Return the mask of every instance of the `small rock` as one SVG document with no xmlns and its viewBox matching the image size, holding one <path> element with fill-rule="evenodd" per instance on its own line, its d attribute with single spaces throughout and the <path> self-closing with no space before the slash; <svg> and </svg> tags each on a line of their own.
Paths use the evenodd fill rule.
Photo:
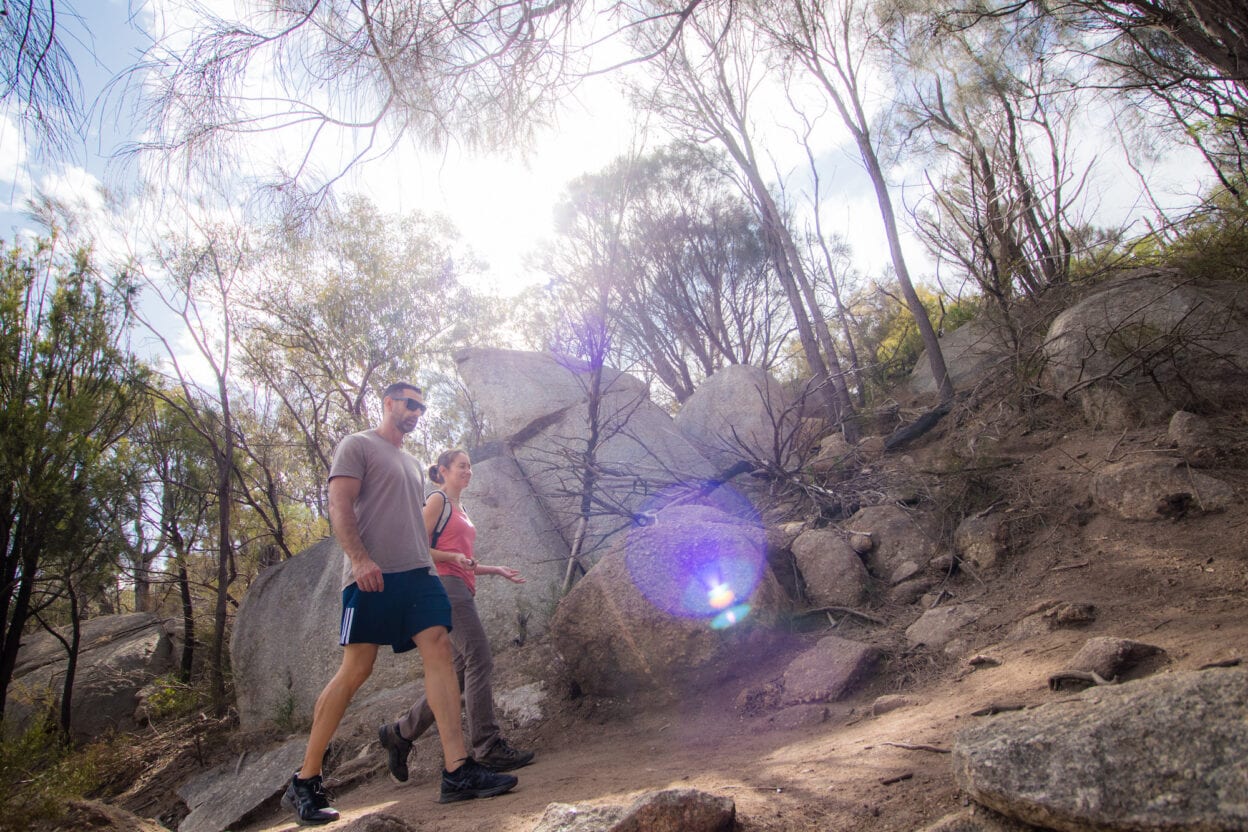
<svg viewBox="0 0 1248 832">
<path fill-rule="evenodd" d="M 889 589 L 888 598 L 891 602 L 904 605 L 909 605 L 914 603 L 928 592 L 934 584 L 934 579 L 929 577 L 921 577 L 903 582 Z"/>
<path fill-rule="evenodd" d="M 768 721 L 780 729 L 791 729 L 814 726 L 826 722 L 829 717 L 829 710 L 827 706 L 820 704 L 806 704 L 784 708 L 770 717 Z"/>
<path fill-rule="evenodd" d="M 595 806 L 554 803 L 548 805 L 533 832 L 729 832 L 735 824 L 735 803 L 730 799 L 694 789 L 669 789 L 646 794 L 627 806 Z"/>
<path fill-rule="evenodd" d="M 923 571 L 923 567 L 919 564 L 912 560 L 907 560 L 898 565 L 893 571 L 890 577 L 890 586 L 895 586 L 913 578 L 918 575 Z"/>
<path fill-rule="evenodd" d="M 930 826 L 924 828 L 921 832 L 1032 832 L 1034 827 L 1019 822 L 983 807 L 975 807 L 952 815 L 948 815 Z"/>
<path fill-rule="evenodd" d="M 808 465 L 812 473 L 826 477 L 841 478 L 848 474 L 856 462 L 854 450 L 840 434 L 834 434 L 822 439 L 820 443 L 820 451 Z"/>
<path fill-rule="evenodd" d="M 1186 411 L 1177 411 L 1172 417 L 1168 427 L 1168 437 L 1189 464 L 1198 467 L 1207 467 L 1217 464 L 1224 455 L 1224 445 L 1207 419 Z"/>
<path fill-rule="evenodd" d="M 849 545 L 854 552 L 860 555 L 865 555 L 869 553 L 874 549 L 875 543 L 870 533 L 852 532 L 848 539 Z"/>
<path fill-rule="evenodd" d="M 874 435 L 863 438 L 857 445 L 857 451 L 861 458 L 868 460 L 875 460 L 880 458 L 885 452 L 885 437 L 877 435 Z"/>
<path fill-rule="evenodd" d="M 825 702 L 839 699 L 873 670 L 881 655 L 874 647 L 834 636 L 826 636 L 817 643 L 815 647 L 801 654 L 789 664 L 783 676 L 784 701 L 788 703 Z"/>
<path fill-rule="evenodd" d="M 985 614 L 986 609 L 979 605 L 971 603 L 960 604 L 929 609 L 905 631 L 907 640 L 911 646 L 925 645 L 936 650 L 944 647 L 952 641 L 959 631 L 973 623 Z"/>
<path fill-rule="evenodd" d="M 911 706 L 917 704 L 916 700 L 903 695 L 893 694 L 883 695 L 875 699 L 871 707 L 871 712 L 872 716 L 879 716 L 888 712 Z"/>
<path fill-rule="evenodd" d="M 1096 620 L 1096 610 L 1094 605 L 1085 603 L 1061 603 L 1044 613 L 1046 617 L 1051 618 L 1059 628 L 1082 625 Z"/>
<path fill-rule="evenodd" d="M 1124 519 L 1145 521 L 1166 519 L 1177 520 L 1194 513 L 1207 513 L 1225 510 L 1234 501 L 1234 491 L 1226 482 L 1188 468 L 1182 460 L 1168 459 L 1128 460 L 1109 465 L 1097 472 L 1093 481 L 1093 494 L 1097 503 Z"/>
<path fill-rule="evenodd" d="M 1094 673 L 1106 679 L 1112 679 L 1135 667 L 1146 659 L 1166 653 L 1162 648 L 1149 644 L 1116 637 L 1096 637 L 1088 640 L 1066 664 L 1064 671 L 1087 673 Z"/>
<path fill-rule="evenodd" d="M 973 515 L 962 520 L 955 531 L 954 542 L 958 554 L 962 560 L 979 569 L 988 569 L 994 567 L 1008 553 L 1008 527 L 1002 515 L 991 514 L 983 517 Z"/>
</svg>

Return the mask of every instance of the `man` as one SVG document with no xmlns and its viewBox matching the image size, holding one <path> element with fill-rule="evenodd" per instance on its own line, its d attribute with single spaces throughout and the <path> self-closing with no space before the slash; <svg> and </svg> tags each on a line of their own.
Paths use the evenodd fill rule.
<svg viewBox="0 0 1248 832">
<path fill-rule="evenodd" d="M 329 512 L 334 533 L 346 556 L 343 569 L 342 664 L 317 699 L 305 759 L 283 796 L 282 805 L 295 812 L 300 825 L 319 825 L 338 819 L 338 813 L 330 807 L 320 774 L 323 757 L 352 697 L 371 674 L 379 646 L 388 643 L 397 654 L 416 647 L 423 659 L 426 695 L 438 726 L 444 759 L 439 802 L 500 795 L 517 785 L 517 778 L 485 769 L 466 753 L 460 723 L 460 691 L 452 661 L 450 602 L 436 574 L 420 509 L 423 503 L 423 479 L 419 464 L 400 447 L 425 410 L 421 388 L 405 382 L 388 385 L 383 394 L 383 417 L 380 427 L 345 437 L 335 451 L 329 482 Z M 439 559 L 456 558 L 469 565 L 464 555 L 438 552 Z"/>
</svg>

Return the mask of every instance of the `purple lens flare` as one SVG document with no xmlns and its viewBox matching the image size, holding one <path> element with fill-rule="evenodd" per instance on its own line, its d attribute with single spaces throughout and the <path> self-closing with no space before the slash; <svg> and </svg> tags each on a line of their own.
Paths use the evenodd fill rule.
<svg viewBox="0 0 1248 832">
<path fill-rule="evenodd" d="M 690 489 L 679 489 L 652 499 L 640 513 L 654 521 L 630 530 L 626 554 L 627 569 L 635 586 L 649 602 L 670 615 L 707 620 L 712 628 L 722 629 L 741 622 L 751 611 L 747 602 L 759 583 L 766 563 L 765 538 L 758 513 L 746 498 L 722 485 L 709 494 L 689 501 Z"/>
</svg>

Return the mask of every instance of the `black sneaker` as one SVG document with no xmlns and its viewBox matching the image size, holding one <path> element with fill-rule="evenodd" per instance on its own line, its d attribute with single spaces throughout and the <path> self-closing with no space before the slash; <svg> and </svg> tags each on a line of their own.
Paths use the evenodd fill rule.
<svg viewBox="0 0 1248 832">
<path fill-rule="evenodd" d="M 295 812 L 299 825 L 320 825 L 339 820 L 339 813 L 330 807 L 327 793 L 324 787 L 321 775 L 317 775 L 305 780 L 299 778 L 296 771 L 281 800 L 282 807 Z"/>
<path fill-rule="evenodd" d="M 506 740 L 500 738 L 478 761 L 480 765 L 495 772 L 505 772 L 525 766 L 533 762 L 536 752 L 520 750 L 509 745 Z"/>
<path fill-rule="evenodd" d="M 442 771 L 442 776 L 439 803 L 447 803 L 476 798 L 485 798 L 500 795 L 514 788 L 519 781 L 515 776 L 493 772 L 478 763 L 469 756 L 455 772 Z"/>
<path fill-rule="evenodd" d="M 397 724 L 386 724 L 379 727 L 379 740 L 382 747 L 387 753 L 387 763 L 389 772 L 394 781 L 400 783 L 406 782 L 409 778 L 408 761 L 409 755 L 413 744 L 400 735 Z"/>
</svg>

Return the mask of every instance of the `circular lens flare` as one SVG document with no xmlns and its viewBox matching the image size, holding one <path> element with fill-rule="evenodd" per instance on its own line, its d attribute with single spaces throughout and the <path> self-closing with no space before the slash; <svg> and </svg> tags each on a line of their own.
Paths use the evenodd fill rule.
<svg viewBox="0 0 1248 832">
<path fill-rule="evenodd" d="M 658 496 L 647 504 L 639 514 L 648 518 L 647 524 L 634 526 L 629 535 L 626 561 L 631 581 L 650 603 L 671 615 L 708 620 L 713 628 L 720 629 L 739 623 L 751 611 L 748 602 L 764 571 L 766 548 L 761 521 L 749 501 L 729 488 L 721 487 L 694 503 L 687 500 L 688 489 Z"/>
</svg>

